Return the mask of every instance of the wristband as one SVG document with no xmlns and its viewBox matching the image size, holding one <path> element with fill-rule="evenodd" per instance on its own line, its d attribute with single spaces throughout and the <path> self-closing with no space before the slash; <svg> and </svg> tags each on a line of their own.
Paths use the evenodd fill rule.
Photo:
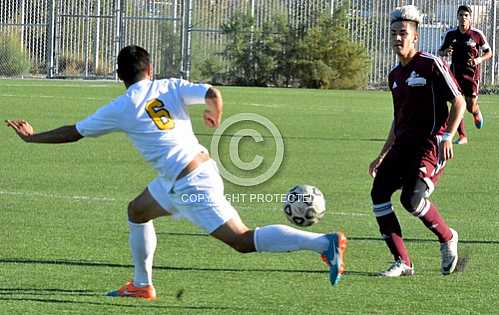
<svg viewBox="0 0 499 315">
<path fill-rule="evenodd" d="M 478 65 L 482 63 L 483 59 L 481 57 L 477 57 L 476 59 L 475 57 L 475 64 Z"/>
<path fill-rule="evenodd" d="M 445 132 L 442 136 L 442 141 L 451 141 L 452 139 L 452 134 L 448 132 Z"/>
</svg>

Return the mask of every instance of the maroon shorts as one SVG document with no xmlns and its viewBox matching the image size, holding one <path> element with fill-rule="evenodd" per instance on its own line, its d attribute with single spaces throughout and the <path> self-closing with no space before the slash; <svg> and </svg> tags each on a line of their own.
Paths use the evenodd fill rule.
<svg viewBox="0 0 499 315">
<path fill-rule="evenodd" d="M 424 146 L 418 147 L 393 146 L 381 163 L 377 170 L 373 185 L 380 185 L 377 187 L 383 187 L 383 195 L 390 196 L 397 190 L 402 188 L 407 185 L 412 185 L 419 179 L 423 180 L 427 185 L 428 189 L 426 193 L 428 197 L 433 191 L 444 169 L 445 163 L 439 163 L 438 158 L 438 144 L 437 139 L 428 141 Z"/>
<path fill-rule="evenodd" d="M 456 74 L 455 76 L 463 93 L 464 96 L 469 97 L 477 97 L 479 94 L 479 77 L 476 75 L 473 76 L 469 75 L 464 75 Z"/>
</svg>

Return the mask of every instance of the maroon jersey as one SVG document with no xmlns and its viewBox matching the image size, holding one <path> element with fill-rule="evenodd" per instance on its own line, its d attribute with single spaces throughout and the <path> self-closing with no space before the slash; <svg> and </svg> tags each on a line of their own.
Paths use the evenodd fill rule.
<svg viewBox="0 0 499 315">
<path fill-rule="evenodd" d="M 444 41 L 440 49 L 441 51 L 451 47 L 453 48 L 451 70 L 457 76 L 465 76 L 479 80 L 480 70 L 480 65 L 474 66 L 471 63 L 472 60 L 480 56 L 480 49 L 486 52 L 490 50 L 490 47 L 484 34 L 479 30 L 475 28 L 471 28 L 464 33 L 459 32 L 459 27 L 448 31 L 445 36 Z"/>
<path fill-rule="evenodd" d="M 457 82 L 449 70 L 448 66 L 439 58 L 424 52 L 418 52 L 406 66 L 398 65 L 389 73 L 389 85 L 392 95 L 394 107 L 394 131 L 396 136 L 394 145 L 417 146 L 434 139 L 435 135 L 442 134 L 445 130 L 449 113 L 447 102 L 452 100 L 457 96 L 461 95 Z"/>
</svg>

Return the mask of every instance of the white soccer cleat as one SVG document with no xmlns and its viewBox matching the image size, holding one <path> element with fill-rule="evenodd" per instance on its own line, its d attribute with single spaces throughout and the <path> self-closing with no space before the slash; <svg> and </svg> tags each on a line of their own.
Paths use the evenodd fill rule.
<svg viewBox="0 0 499 315">
<path fill-rule="evenodd" d="M 441 271 L 443 275 L 448 275 L 452 273 L 455 269 L 458 261 L 458 249 L 457 251 L 458 243 L 458 233 L 454 229 L 450 228 L 453 236 L 452 239 L 444 243 L 441 243 L 440 247 L 441 257 Z"/>
<path fill-rule="evenodd" d="M 414 275 L 414 267 L 409 266 L 405 264 L 402 260 L 396 260 L 385 272 L 381 272 L 377 275 L 384 277 L 393 277 L 410 276 Z"/>
</svg>

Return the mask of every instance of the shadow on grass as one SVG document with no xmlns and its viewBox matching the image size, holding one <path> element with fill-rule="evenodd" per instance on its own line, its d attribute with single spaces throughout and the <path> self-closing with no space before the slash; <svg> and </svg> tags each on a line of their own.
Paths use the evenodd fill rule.
<svg viewBox="0 0 499 315">
<path fill-rule="evenodd" d="M 297 273 L 314 274 L 329 273 L 325 266 L 323 270 L 311 270 L 289 269 L 269 269 L 247 268 L 219 268 L 197 267 L 186 267 L 164 266 L 154 266 L 154 270 L 177 271 L 185 271 L 190 272 L 194 271 L 205 272 L 251 272 L 274 273 Z M 74 260 L 65 260 L 63 259 L 53 260 L 31 259 L 19 258 L 4 258 L 0 260 L 0 264 L 5 263 L 21 264 L 52 265 L 78 266 L 85 267 L 95 267 L 118 268 L 133 268 L 133 265 L 127 264 L 121 264 L 101 262 Z M 344 275 L 369 276 L 375 275 L 375 273 L 360 271 L 346 271 Z M 2 292 L 0 288 L 0 294 Z"/>
<path fill-rule="evenodd" d="M 0 296 L 5 295 L 14 295 L 18 294 L 27 295 L 52 295 L 50 296 L 57 295 L 80 296 L 101 296 L 103 295 L 96 291 L 86 290 L 71 290 L 67 289 L 47 288 L 4 288 L 0 287 Z"/>
<path fill-rule="evenodd" d="M 122 304 L 101 302 L 89 301 L 67 300 L 48 298 L 3 297 L 0 297 L 0 301 L 9 301 L 32 302 L 36 302 L 54 304 L 65 304 L 88 305 L 103 306 L 122 307 L 126 308 L 157 309 L 201 310 L 231 310 L 248 311 L 248 309 L 239 307 L 219 306 L 195 306 L 185 305 L 187 306 L 179 305 L 162 305 L 154 304 L 158 302 L 152 302 L 148 304 L 141 303 L 139 304 Z"/>
<path fill-rule="evenodd" d="M 194 233 L 172 232 L 156 232 L 157 235 L 177 236 L 200 237 L 208 237 L 209 235 L 201 233 Z M 499 240 L 461 240 L 460 238 L 459 243 L 462 244 L 477 244 L 494 245 L 499 244 Z M 363 237 L 347 236 L 349 241 L 372 241 L 385 242 L 381 237 Z M 430 239 L 408 238 L 404 238 L 404 242 L 425 243 L 425 242 L 432 243 L 436 243 L 439 241 L 436 239 Z"/>
<path fill-rule="evenodd" d="M 364 138 L 354 139 L 350 138 L 328 137 L 319 137 L 313 136 L 315 137 L 299 136 L 282 136 L 282 139 L 287 140 L 301 140 L 299 141 L 306 140 L 335 141 L 339 141 L 354 142 L 358 141 L 363 142 L 385 142 L 387 139 L 377 138 Z M 233 134 L 226 133 L 222 134 L 202 133 L 195 133 L 196 136 L 206 136 L 211 137 L 216 135 L 222 138 L 243 138 L 244 136 Z M 270 135 L 261 135 L 262 138 L 267 139 L 274 139 L 274 136 Z"/>
</svg>

